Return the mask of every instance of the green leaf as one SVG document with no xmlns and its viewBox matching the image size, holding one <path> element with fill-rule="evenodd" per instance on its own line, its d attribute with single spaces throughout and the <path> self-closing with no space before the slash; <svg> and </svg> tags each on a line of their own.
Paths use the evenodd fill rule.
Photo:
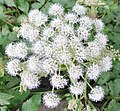
<svg viewBox="0 0 120 111">
<path fill-rule="evenodd" d="M 19 9 L 25 13 L 27 13 L 29 9 L 29 3 L 25 0 L 16 0 L 16 3 Z"/>
<path fill-rule="evenodd" d="M 1 44 L 4 49 L 6 46 L 10 41 L 9 41 L 7 36 L 2 36 L 0 39 L 0 46 Z"/>
<path fill-rule="evenodd" d="M 9 6 L 14 6 L 15 7 L 16 6 L 13 0 L 5 0 L 5 4 L 7 4 Z"/>
<path fill-rule="evenodd" d="M 38 9 L 43 5 L 41 3 L 37 2 L 36 2 L 32 4 L 32 8 L 34 9 Z"/>
<path fill-rule="evenodd" d="M 42 6 L 45 2 L 45 0 L 37 0 Z"/>
<path fill-rule="evenodd" d="M 102 73 L 102 74 L 99 79 L 98 82 L 98 84 L 102 85 L 103 84 L 107 82 L 110 78 L 110 72 L 105 72 L 107 73 Z"/>
<path fill-rule="evenodd" d="M 35 95 L 33 96 L 22 105 L 22 111 L 38 111 L 41 101 L 41 96 L 39 95 Z"/>
<path fill-rule="evenodd" d="M 110 91 L 110 95 L 114 97 L 120 96 L 120 79 L 115 79 L 114 81 L 110 81 L 108 84 Z"/>
<path fill-rule="evenodd" d="M 58 3 L 62 4 L 63 7 L 67 8 L 71 8 L 73 5 L 74 7 L 74 5 L 76 2 L 76 0 L 53 0 L 54 3 Z"/>
<path fill-rule="evenodd" d="M 9 94 L 0 92 L 0 99 L 9 100 L 14 97 L 15 96 L 13 96 Z"/>
<path fill-rule="evenodd" d="M 28 91 L 21 93 L 19 91 L 19 87 L 16 89 L 14 89 L 14 88 L 7 91 L 9 93 L 13 95 L 14 97 L 14 98 L 10 100 L 11 106 L 11 108 L 15 107 L 19 104 L 26 100 L 27 96 L 28 97 L 30 93 L 30 91 Z"/>
<path fill-rule="evenodd" d="M 2 28 L 2 35 L 8 36 L 6 35 L 8 35 L 10 31 L 9 32 L 9 27 L 6 25 L 5 24 Z"/>
<path fill-rule="evenodd" d="M 3 12 L 3 8 L 4 7 L 0 6 L 0 20 L 4 20 L 6 18 L 4 13 Z"/>
<path fill-rule="evenodd" d="M 0 99 L 0 105 L 9 105 L 10 104 L 7 100 L 3 99 Z"/>
<path fill-rule="evenodd" d="M 51 2 L 47 2 L 45 6 L 41 8 L 41 11 L 45 13 L 46 14 L 48 14 L 48 9 L 52 3 Z"/>
<path fill-rule="evenodd" d="M 118 103 L 114 98 L 113 101 L 112 99 L 108 105 L 108 108 L 104 111 L 120 111 L 120 103 Z"/>
<path fill-rule="evenodd" d="M 7 108 L 8 110 L 7 106 L 2 106 L 4 107 L 0 107 L 0 111 L 8 111 Z"/>
<path fill-rule="evenodd" d="M 15 32 L 10 32 L 8 36 L 8 38 L 11 42 L 16 41 L 18 40 L 17 33 Z"/>
<path fill-rule="evenodd" d="M 9 105 L 10 104 L 8 100 L 11 100 L 9 99 L 13 98 L 13 96 L 9 94 L 5 93 L 1 93 L 0 91 L 0 105 Z"/>
</svg>

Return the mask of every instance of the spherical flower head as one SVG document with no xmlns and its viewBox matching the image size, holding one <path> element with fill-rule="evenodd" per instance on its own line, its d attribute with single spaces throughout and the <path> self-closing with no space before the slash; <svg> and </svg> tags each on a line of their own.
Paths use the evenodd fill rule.
<svg viewBox="0 0 120 111">
<path fill-rule="evenodd" d="M 39 81 L 40 78 L 39 77 L 35 72 L 29 71 L 25 70 L 27 71 L 23 71 L 21 74 L 21 81 L 22 85 L 23 85 L 29 89 L 31 89 L 38 88 L 40 84 L 40 79 Z"/>
<path fill-rule="evenodd" d="M 74 24 L 78 22 L 77 15 L 73 13 L 69 13 L 65 15 L 65 20 L 71 24 Z"/>
<path fill-rule="evenodd" d="M 105 35 L 101 33 L 97 33 L 95 36 L 95 41 L 101 49 L 101 50 L 106 48 L 106 47 L 108 40 L 107 35 Z"/>
<path fill-rule="evenodd" d="M 73 85 L 70 85 L 70 88 L 69 89 L 71 94 L 78 95 L 82 95 L 84 91 L 85 85 L 82 81 L 78 82 Z"/>
<path fill-rule="evenodd" d="M 58 65 L 57 62 L 53 59 L 51 58 L 47 58 L 49 59 L 45 59 L 43 62 L 43 67 L 44 71 L 48 74 L 54 74 L 54 71 L 55 73 L 58 69 Z"/>
<path fill-rule="evenodd" d="M 55 18 L 51 21 L 50 26 L 57 29 L 60 29 L 63 24 L 63 21 L 59 18 Z"/>
<path fill-rule="evenodd" d="M 60 33 L 63 35 L 67 36 L 67 37 L 75 35 L 74 34 L 74 29 L 71 25 L 65 24 L 62 26 L 61 25 L 61 29 Z"/>
<path fill-rule="evenodd" d="M 61 4 L 57 3 L 53 4 L 52 4 L 49 9 L 48 11 L 49 15 L 57 16 L 62 15 L 63 15 L 64 11 L 64 9 Z"/>
<path fill-rule="evenodd" d="M 77 66 L 73 65 L 68 69 L 68 73 L 70 77 L 70 78 L 75 79 L 79 79 L 80 77 L 81 75 L 82 77 L 83 73 L 82 69 L 78 64 Z"/>
<path fill-rule="evenodd" d="M 79 19 L 80 27 L 83 27 L 90 30 L 92 29 L 93 23 L 92 19 L 87 16 L 84 16 Z"/>
<path fill-rule="evenodd" d="M 89 30 L 88 30 L 84 27 L 79 27 L 78 31 L 77 29 L 78 37 L 82 40 L 86 40 L 84 41 L 88 40 L 88 39 L 90 35 Z"/>
<path fill-rule="evenodd" d="M 19 74 L 22 70 L 21 64 L 20 60 L 16 59 L 14 59 L 10 61 L 7 63 L 6 69 L 9 75 L 10 74 L 12 76 L 14 76 L 19 75 Z"/>
<path fill-rule="evenodd" d="M 82 61 L 87 59 L 86 54 L 86 50 L 84 46 L 79 42 L 80 43 L 76 43 L 74 47 L 73 48 L 73 49 L 75 53 L 76 60 L 79 62 L 84 62 Z"/>
<path fill-rule="evenodd" d="M 58 89 L 63 88 L 67 85 L 67 80 L 63 78 L 63 76 L 55 74 L 55 75 L 52 76 L 50 80 L 51 85 L 56 88 Z"/>
<path fill-rule="evenodd" d="M 63 45 L 63 47 L 67 45 L 68 41 L 67 37 L 62 35 L 57 35 L 54 40 L 53 45 L 54 48 L 57 49 L 61 48 Z"/>
<path fill-rule="evenodd" d="M 95 19 L 94 22 L 94 24 L 96 32 L 100 32 L 103 31 L 104 27 L 104 22 L 103 24 L 102 20 L 98 19 Z"/>
<path fill-rule="evenodd" d="M 102 60 L 100 60 L 99 64 L 100 70 L 101 72 L 105 72 L 109 71 L 112 67 L 112 59 L 110 57 L 106 56 L 107 57 L 102 58 Z"/>
<path fill-rule="evenodd" d="M 12 43 L 11 43 L 7 45 L 5 50 L 5 54 L 6 53 L 8 57 L 14 57 L 16 54 L 15 49 L 15 45 Z"/>
<path fill-rule="evenodd" d="M 29 70 L 36 72 L 40 72 L 42 68 L 41 69 L 42 65 L 42 62 L 40 61 L 40 57 L 36 56 L 32 56 L 28 59 L 27 64 L 27 66 Z"/>
<path fill-rule="evenodd" d="M 76 36 L 72 36 L 68 39 L 69 41 L 68 42 L 73 50 L 74 48 L 75 47 L 78 45 L 75 45 L 80 43 L 80 39 Z"/>
<path fill-rule="evenodd" d="M 18 42 L 20 43 L 16 43 L 15 47 L 16 55 L 15 56 L 19 58 L 23 59 L 27 56 L 28 52 L 28 48 L 24 42 Z"/>
<path fill-rule="evenodd" d="M 55 33 L 52 27 L 45 27 L 43 31 L 42 35 L 45 40 L 47 40 L 51 37 L 53 37 Z"/>
<path fill-rule="evenodd" d="M 61 50 L 57 51 L 54 53 L 53 58 L 59 62 L 61 64 L 66 64 L 70 63 L 72 55 L 71 56 L 71 52 L 70 54 L 69 52 L 66 48 L 65 50 Z"/>
<path fill-rule="evenodd" d="M 99 69 L 99 65 L 97 64 L 92 64 L 87 70 L 87 75 L 90 80 L 96 80 L 100 75 L 101 74 Z"/>
<path fill-rule="evenodd" d="M 37 9 L 33 9 L 35 10 L 31 10 L 28 15 L 28 18 L 30 22 L 34 25 L 38 27 L 45 24 L 45 21 L 46 23 L 48 19 L 47 15 L 43 14 L 42 12 Z"/>
<path fill-rule="evenodd" d="M 51 44 L 46 44 L 46 46 L 44 48 L 45 53 L 45 57 L 50 58 L 51 58 L 53 54 L 54 48 Z"/>
<path fill-rule="evenodd" d="M 52 109 L 53 108 L 57 107 L 58 106 L 60 102 L 60 97 L 59 99 L 58 95 L 55 94 L 50 92 L 48 92 L 44 94 L 43 97 L 43 102 L 45 106 Z"/>
<path fill-rule="evenodd" d="M 103 88 L 100 86 L 95 86 L 90 92 L 88 95 L 90 100 L 92 101 L 99 102 L 97 101 L 102 101 L 104 97 L 105 93 Z"/>
<path fill-rule="evenodd" d="M 75 4 L 75 5 L 72 10 L 73 11 L 78 15 L 82 16 L 86 15 L 86 11 L 87 11 L 85 7 L 79 4 Z"/>
<path fill-rule="evenodd" d="M 86 48 L 86 52 L 87 58 L 92 57 L 94 58 L 100 55 L 101 51 L 101 48 L 95 43 L 97 42 L 92 41 L 94 42 L 88 42 L 88 47 Z"/>
<path fill-rule="evenodd" d="M 44 50 L 45 42 L 41 41 L 36 41 L 38 42 L 34 43 L 32 49 L 33 53 L 39 55 L 39 57 L 43 57 L 43 56 L 45 52 Z"/>
<path fill-rule="evenodd" d="M 22 23 L 19 31 L 19 35 L 23 38 L 30 41 L 30 42 L 34 42 L 38 40 L 39 35 L 39 31 L 38 28 L 37 28 L 29 23 Z"/>
</svg>

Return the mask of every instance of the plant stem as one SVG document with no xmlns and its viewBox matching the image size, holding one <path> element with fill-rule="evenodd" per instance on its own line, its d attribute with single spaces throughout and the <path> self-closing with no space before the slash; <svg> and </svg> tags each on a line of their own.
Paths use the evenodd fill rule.
<svg viewBox="0 0 120 111">
<path fill-rule="evenodd" d="M 12 27 L 13 27 L 15 26 L 10 23 L 6 21 L 2 20 L 1 21 L 11 26 Z"/>
<path fill-rule="evenodd" d="M 93 88 L 92 87 L 86 79 L 82 76 L 81 75 L 82 78 L 87 84 L 92 90 Z M 87 78 L 87 77 L 86 76 L 86 78 Z"/>
<path fill-rule="evenodd" d="M 17 12 L 16 10 L 8 10 L 10 11 L 5 11 L 4 14 L 7 14 Z"/>
<path fill-rule="evenodd" d="M 81 62 L 79 63 L 88 68 L 89 67 Z"/>
</svg>

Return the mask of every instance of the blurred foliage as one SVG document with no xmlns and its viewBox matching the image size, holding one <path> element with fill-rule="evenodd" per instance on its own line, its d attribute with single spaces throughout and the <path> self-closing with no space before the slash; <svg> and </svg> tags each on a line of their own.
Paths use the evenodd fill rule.
<svg viewBox="0 0 120 111">
<path fill-rule="evenodd" d="M 16 111 L 21 111 L 16 109 L 18 108 L 22 109 L 22 111 L 37 111 L 41 101 L 40 95 L 38 96 L 39 95 L 32 96 L 28 101 L 27 99 L 30 95 L 29 91 L 23 93 L 19 93 L 19 85 L 18 87 L 19 82 L 19 78 L 14 78 L 8 75 L 7 74 L 5 70 L 5 65 L 7 60 L 8 60 L 5 54 L 5 48 L 7 44 L 14 41 L 18 41 L 17 35 L 15 31 L 13 30 L 14 26 L 18 26 L 20 25 L 20 21 L 23 17 L 27 16 L 27 14 L 30 8 L 31 9 L 38 8 L 39 9 L 45 13 L 47 13 L 47 10 L 50 5 L 50 4 L 58 2 L 62 4 L 65 8 L 65 10 L 68 10 L 75 4 L 76 0 L 0 0 L 0 110 L 3 111 L 9 111 L 15 109 Z M 113 67 L 112 71 L 102 74 L 102 75 L 97 82 L 97 84 L 99 84 L 105 89 L 106 95 L 104 102 L 101 107 L 101 111 L 120 111 L 120 62 L 116 59 L 113 63 Z M 103 2 L 105 2 L 107 7 L 99 7 L 97 11 L 98 15 L 97 14 L 98 18 L 102 18 L 102 19 L 105 23 L 105 32 L 108 36 L 110 40 L 110 44 L 120 51 L 120 1 L 118 0 L 103 0 Z M 21 103 L 23 103 L 23 106 L 21 107 Z"/>
</svg>

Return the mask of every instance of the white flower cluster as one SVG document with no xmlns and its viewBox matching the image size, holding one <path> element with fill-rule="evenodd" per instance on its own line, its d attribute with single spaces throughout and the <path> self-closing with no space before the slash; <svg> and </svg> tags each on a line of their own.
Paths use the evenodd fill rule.
<svg viewBox="0 0 120 111">
<path fill-rule="evenodd" d="M 104 23 L 99 19 L 93 19 L 87 16 L 87 8 L 84 6 L 76 3 L 72 10 L 66 13 L 64 12 L 64 8 L 58 3 L 56 3 L 51 5 L 48 11 L 49 15 L 48 16 L 43 13 L 37 9 L 31 10 L 28 15 L 28 20 L 22 23 L 19 29 L 18 35 L 22 42 L 16 43 L 10 43 L 6 48 L 6 53 L 9 58 L 11 58 L 6 67 L 7 70 L 10 75 L 15 76 L 17 75 L 21 77 L 21 85 L 30 89 L 38 88 L 40 84 L 40 76 L 41 72 L 43 72 L 51 77 L 50 79 L 50 83 L 52 87 L 57 89 L 64 88 L 68 86 L 69 88 L 70 93 L 76 96 L 81 96 L 84 92 L 86 82 L 84 79 L 86 73 L 87 75 L 87 79 L 94 80 L 98 79 L 102 72 L 105 72 L 110 70 L 112 66 L 112 59 L 108 56 L 102 56 L 102 52 L 106 49 L 107 41 L 108 41 L 107 36 L 103 32 L 104 27 Z M 53 92 L 51 93 L 46 93 L 43 97 L 43 101 L 45 105 L 50 108 L 57 107 L 60 102 L 60 98 Z M 97 86 L 91 90 L 89 95 L 89 99 L 93 101 L 101 101 L 104 96 L 104 90 L 100 87 Z M 62 75 L 61 72 L 62 67 L 66 68 L 66 74 Z M 66 79 L 66 75 L 70 78 L 71 83 L 69 87 L 68 84 L 69 80 Z"/>
</svg>

